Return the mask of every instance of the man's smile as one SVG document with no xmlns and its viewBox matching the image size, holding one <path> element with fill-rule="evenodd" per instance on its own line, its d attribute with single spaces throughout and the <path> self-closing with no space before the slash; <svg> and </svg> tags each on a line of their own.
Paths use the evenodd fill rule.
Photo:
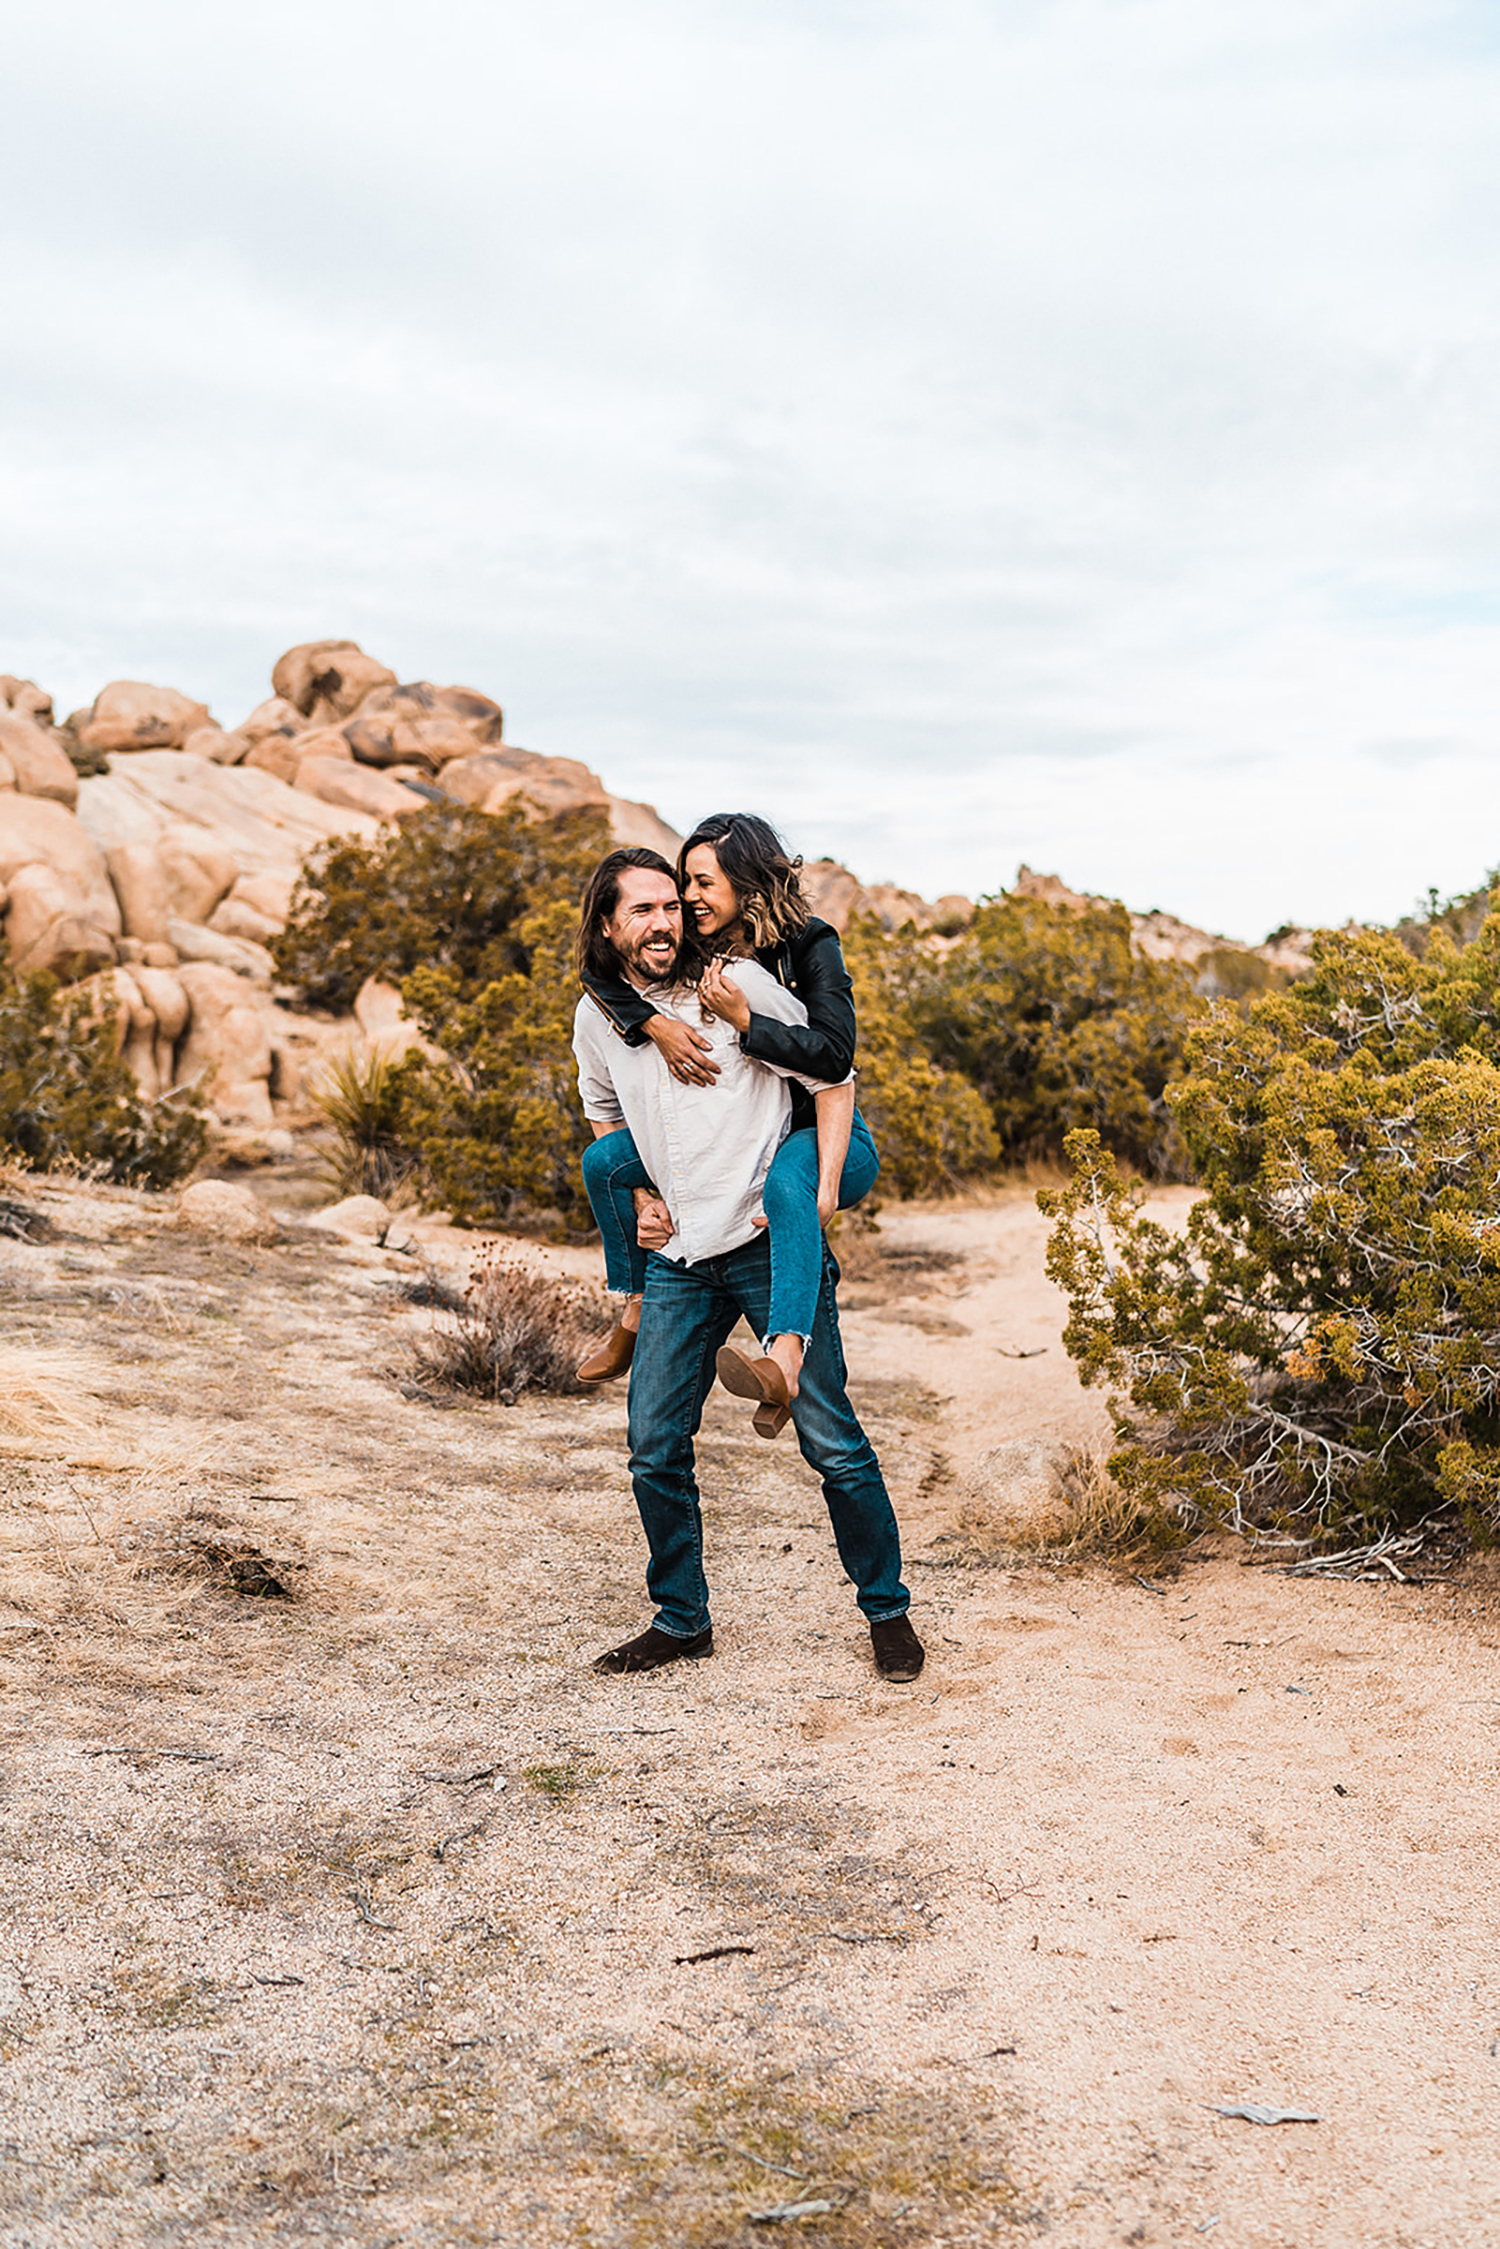
<svg viewBox="0 0 1500 2249">
<path fill-rule="evenodd" d="M 674 936 L 666 931 L 650 934 L 641 941 L 638 950 L 638 955 L 643 967 L 649 971 L 669 971 L 676 956 L 678 944 Z"/>
</svg>

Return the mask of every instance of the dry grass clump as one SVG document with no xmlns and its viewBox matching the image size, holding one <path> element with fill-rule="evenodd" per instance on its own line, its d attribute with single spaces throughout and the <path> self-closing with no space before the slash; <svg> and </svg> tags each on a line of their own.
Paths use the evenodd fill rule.
<svg viewBox="0 0 1500 2249">
<path fill-rule="evenodd" d="M 436 1326 L 413 1347 L 418 1380 L 468 1391 L 500 1403 L 511 1404 L 527 1389 L 568 1396 L 587 1390 L 576 1378 L 576 1366 L 610 1321 L 595 1292 L 536 1273 L 497 1247 L 486 1253 L 471 1273 L 463 1306 L 448 1326 Z"/>
<path fill-rule="evenodd" d="M 69 1348 L 0 1345 L 0 1447 L 11 1452 L 34 1443 L 78 1438 L 98 1430 L 102 1412 L 91 1391 L 101 1378 L 101 1367 L 86 1354 Z"/>
<path fill-rule="evenodd" d="M 957 1527 L 977 1549 L 1015 1549 L 1059 1560 L 1079 1560 L 1092 1556 L 1125 1561 L 1183 1544 L 1184 1532 L 1176 1518 L 1124 1491 L 1111 1476 L 1105 1459 L 1091 1448 L 1052 1448 L 1035 1439 L 1011 1439 L 983 1455 L 965 1480 Z"/>
<path fill-rule="evenodd" d="M 295 1598 L 304 1586 L 309 1564 L 301 1541 L 293 1534 L 282 1534 L 275 1552 L 266 1547 L 262 1535 L 213 1509 L 201 1507 L 178 1517 L 136 1523 L 116 1543 L 117 1556 L 138 1573 L 196 1579 L 222 1591 L 263 1598 Z"/>
</svg>

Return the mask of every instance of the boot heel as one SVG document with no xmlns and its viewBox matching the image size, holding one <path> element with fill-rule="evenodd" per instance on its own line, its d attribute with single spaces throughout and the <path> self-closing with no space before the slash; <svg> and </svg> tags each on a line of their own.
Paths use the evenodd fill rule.
<svg viewBox="0 0 1500 2249">
<path fill-rule="evenodd" d="M 789 1404 L 772 1404 L 768 1402 L 758 1407 L 752 1418 L 752 1425 L 756 1433 L 763 1438 L 773 1438 L 778 1436 L 789 1420 L 791 1411 Z"/>
</svg>

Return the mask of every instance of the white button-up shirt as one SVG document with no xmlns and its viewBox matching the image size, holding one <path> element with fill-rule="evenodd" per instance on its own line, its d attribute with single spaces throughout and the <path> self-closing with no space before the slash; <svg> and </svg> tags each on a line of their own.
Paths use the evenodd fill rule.
<svg viewBox="0 0 1500 2249">
<path fill-rule="evenodd" d="M 593 1122 L 628 1126 L 647 1171 L 671 1214 L 675 1232 L 660 1255 L 685 1264 L 728 1253 L 755 1238 L 765 1175 L 789 1128 L 792 1104 L 787 1079 L 793 1076 L 814 1094 L 827 1084 L 747 1056 L 731 1023 L 704 1016 L 696 991 L 657 986 L 646 993 L 656 1008 L 687 1023 L 709 1041 L 721 1074 L 708 1086 L 679 1083 L 651 1040 L 630 1047 L 587 995 L 575 1012 L 573 1041 L 584 1113 Z M 804 1005 L 753 959 L 726 961 L 725 972 L 747 996 L 753 1013 L 804 1026 L 809 1019 Z"/>
</svg>

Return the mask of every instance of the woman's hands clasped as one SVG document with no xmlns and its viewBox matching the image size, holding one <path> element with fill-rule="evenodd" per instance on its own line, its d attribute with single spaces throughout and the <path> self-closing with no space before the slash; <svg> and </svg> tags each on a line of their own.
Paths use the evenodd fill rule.
<svg viewBox="0 0 1500 2249">
<path fill-rule="evenodd" d="M 699 986 L 700 1000 L 704 1008 L 742 1034 L 749 1030 L 751 1018 L 749 1000 L 741 988 L 726 975 L 723 961 L 715 959 L 710 962 Z"/>
</svg>

